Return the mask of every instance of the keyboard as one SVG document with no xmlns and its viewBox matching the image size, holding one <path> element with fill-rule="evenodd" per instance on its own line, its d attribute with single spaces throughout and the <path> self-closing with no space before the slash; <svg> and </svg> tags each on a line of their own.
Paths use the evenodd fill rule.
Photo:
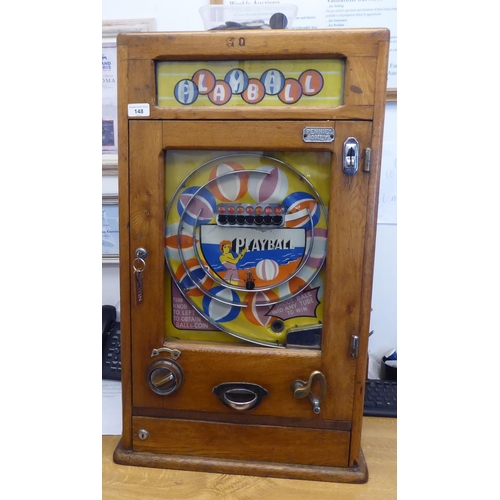
<svg viewBox="0 0 500 500">
<path fill-rule="evenodd" d="M 364 416 L 391 417 L 397 418 L 397 380 L 387 380 L 367 379 L 365 387 Z"/>
</svg>

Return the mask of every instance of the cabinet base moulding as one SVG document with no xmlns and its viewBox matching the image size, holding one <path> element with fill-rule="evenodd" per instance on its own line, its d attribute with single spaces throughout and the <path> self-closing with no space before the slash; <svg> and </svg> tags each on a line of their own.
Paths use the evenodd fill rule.
<svg viewBox="0 0 500 500">
<path fill-rule="evenodd" d="M 114 462 L 121 465 L 181 470 L 215 473 L 270 477 L 288 479 L 295 479 L 359 484 L 368 482 L 368 471 L 363 451 L 360 451 L 359 463 L 351 468 L 315 466 L 291 464 L 275 464 L 267 462 L 262 462 L 186 456 L 160 454 L 148 452 L 139 452 L 124 449 L 120 440 L 114 452 L 113 458 Z"/>
</svg>

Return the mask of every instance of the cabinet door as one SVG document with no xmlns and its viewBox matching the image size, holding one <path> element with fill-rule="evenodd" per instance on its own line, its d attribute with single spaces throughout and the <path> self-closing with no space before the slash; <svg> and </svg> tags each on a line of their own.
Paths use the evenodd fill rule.
<svg viewBox="0 0 500 500">
<path fill-rule="evenodd" d="M 246 414 L 260 418 L 289 419 L 311 419 L 311 426 L 323 426 L 330 421 L 350 421 L 352 417 L 357 358 L 352 355 L 352 336 L 367 337 L 367 332 L 360 332 L 364 275 L 363 260 L 367 218 L 369 173 L 361 168 L 362 151 L 371 147 L 371 121 L 195 121 L 145 120 L 129 122 L 129 222 L 130 234 L 132 401 L 137 415 L 146 408 L 156 410 L 158 416 L 188 412 L 194 416 L 229 418 L 236 411 L 220 402 L 213 389 L 224 383 L 243 382 L 262 386 L 268 394 Z M 179 390 L 165 397 L 152 391 L 148 382 L 148 367 L 159 357 L 172 358 L 168 351 L 152 357 L 153 350 L 164 346 L 181 352 L 176 362 L 183 371 L 183 383 Z M 306 382 L 316 370 L 324 376 L 324 387 L 318 377 L 313 379 L 315 395 L 327 388 L 318 413 L 308 397 L 298 399 L 292 388 L 294 380 Z M 352 136 L 359 144 L 359 170 L 352 176 L 344 171 L 344 142 Z M 316 134 L 316 142 L 306 142 L 306 133 Z M 144 248 L 148 257 L 137 257 Z"/>
</svg>

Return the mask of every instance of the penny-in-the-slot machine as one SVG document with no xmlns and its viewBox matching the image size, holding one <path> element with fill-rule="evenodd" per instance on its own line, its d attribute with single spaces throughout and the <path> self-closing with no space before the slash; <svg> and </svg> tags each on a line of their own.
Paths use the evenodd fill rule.
<svg viewBox="0 0 500 500">
<path fill-rule="evenodd" d="M 123 416 L 123 435 L 114 455 L 115 462 L 129 465 L 344 482 L 366 482 L 368 470 L 361 447 L 362 423 L 387 72 L 389 33 L 387 29 L 357 29 L 349 30 L 260 30 L 127 34 L 118 35 L 119 193 Z"/>
</svg>

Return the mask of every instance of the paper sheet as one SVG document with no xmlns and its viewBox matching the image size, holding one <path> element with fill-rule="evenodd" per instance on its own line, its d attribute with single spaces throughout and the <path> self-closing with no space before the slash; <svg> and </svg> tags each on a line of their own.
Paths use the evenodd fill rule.
<svg viewBox="0 0 500 500">
<path fill-rule="evenodd" d="M 279 12 L 279 4 L 292 4 L 298 7 L 297 17 L 291 25 L 291 29 L 360 28 L 379 28 L 384 27 L 390 29 L 389 66 L 387 88 L 397 88 L 397 0 L 268 0 L 261 0 L 257 2 L 246 0 L 223 0 L 223 4 L 230 5 L 234 7 L 257 4 L 268 10 L 269 6 L 276 7 L 276 12 Z"/>
<path fill-rule="evenodd" d="M 397 144 L 393 141 L 386 141 L 383 146 L 379 201 L 378 212 L 378 223 L 397 224 Z"/>
<path fill-rule="evenodd" d="M 106 380 L 102 380 L 102 435 L 122 435 L 122 387 L 120 381 Z"/>
</svg>

